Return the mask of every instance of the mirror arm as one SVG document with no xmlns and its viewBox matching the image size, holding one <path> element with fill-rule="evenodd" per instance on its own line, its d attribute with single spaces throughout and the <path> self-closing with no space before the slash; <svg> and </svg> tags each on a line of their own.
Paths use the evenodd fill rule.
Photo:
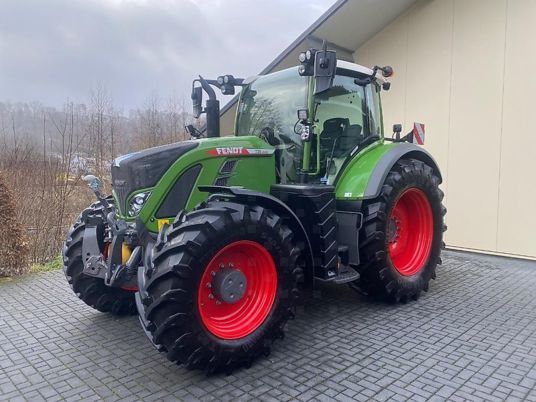
<svg viewBox="0 0 536 402">
<path fill-rule="evenodd" d="M 210 100 L 215 100 L 216 98 L 215 92 L 211 86 L 209 81 L 205 80 L 200 74 L 199 76 L 199 81 L 203 89 L 208 95 Z"/>
</svg>

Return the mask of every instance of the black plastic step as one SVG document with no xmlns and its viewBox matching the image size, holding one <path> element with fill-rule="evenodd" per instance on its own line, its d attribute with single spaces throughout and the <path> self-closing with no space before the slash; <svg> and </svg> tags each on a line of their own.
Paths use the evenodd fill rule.
<svg viewBox="0 0 536 402">
<path fill-rule="evenodd" d="M 354 281 L 360 278 L 360 275 L 356 270 L 349 266 L 340 266 L 339 269 L 339 275 L 335 277 L 332 281 L 333 282 L 337 284 L 343 284 Z"/>
</svg>

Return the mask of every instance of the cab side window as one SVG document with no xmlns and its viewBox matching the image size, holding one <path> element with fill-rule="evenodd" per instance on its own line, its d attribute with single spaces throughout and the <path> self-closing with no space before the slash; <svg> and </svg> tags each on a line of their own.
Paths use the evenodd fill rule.
<svg viewBox="0 0 536 402">
<path fill-rule="evenodd" d="M 319 165 L 320 176 L 323 182 L 332 182 L 345 159 L 369 134 L 369 126 L 365 88 L 356 84 L 353 77 L 336 75 L 332 88 L 316 96 L 315 101 L 317 105 L 315 117 L 316 131 L 319 135 Z"/>
</svg>

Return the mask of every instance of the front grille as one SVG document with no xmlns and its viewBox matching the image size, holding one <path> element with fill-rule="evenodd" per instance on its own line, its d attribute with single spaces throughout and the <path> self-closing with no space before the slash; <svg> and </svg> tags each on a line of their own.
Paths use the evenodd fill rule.
<svg viewBox="0 0 536 402">
<path fill-rule="evenodd" d="M 112 185 L 119 203 L 118 208 L 125 215 L 128 207 L 126 203 L 128 196 L 138 189 L 147 189 L 155 186 L 162 176 L 177 159 L 189 151 L 197 147 L 198 143 L 192 142 L 182 142 L 148 149 L 123 156 L 116 159 L 112 166 Z"/>
<path fill-rule="evenodd" d="M 121 214 L 126 214 L 126 208 L 127 210 L 126 204 L 127 198 L 129 194 L 129 189 L 127 183 L 123 180 L 115 180 L 113 183 L 113 189 L 118 201 L 118 205 L 117 206 Z"/>
</svg>

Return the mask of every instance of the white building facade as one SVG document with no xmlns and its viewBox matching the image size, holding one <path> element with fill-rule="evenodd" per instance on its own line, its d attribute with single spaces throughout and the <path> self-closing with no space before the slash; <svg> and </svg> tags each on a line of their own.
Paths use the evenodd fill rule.
<svg viewBox="0 0 536 402">
<path fill-rule="evenodd" d="M 390 92 L 383 92 L 383 103 L 385 130 L 388 136 L 393 123 L 402 123 L 406 131 L 410 130 L 415 120 L 426 125 L 426 147 L 436 159 L 443 173 L 448 230 L 445 239 L 448 247 L 525 258 L 536 259 L 536 176 L 532 173 L 536 160 L 536 137 L 533 118 L 534 98 L 536 91 L 536 35 L 534 29 L 536 18 L 536 0 L 340 0 L 262 72 L 266 73 L 295 65 L 299 52 L 326 39 L 338 52 L 338 57 L 367 66 L 391 65 L 395 71 Z M 234 109 L 232 101 L 222 113 L 222 132 L 232 133 Z"/>
</svg>

